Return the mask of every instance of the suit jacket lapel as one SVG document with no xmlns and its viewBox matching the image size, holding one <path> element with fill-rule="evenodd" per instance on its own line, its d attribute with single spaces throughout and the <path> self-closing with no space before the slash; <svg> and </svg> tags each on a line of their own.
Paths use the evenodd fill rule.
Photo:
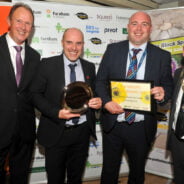
<svg viewBox="0 0 184 184">
<path fill-rule="evenodd" d="M 151 70 L 155 67 L 153 66 L 154 62 L 153 63 L 154 59 L 154 56 L 152 52 L 151 51 L 151 45 L 148 43 L 146 50 L 147 49 L 146 63 L 145 68 L 145 74 L 144 78 L 145 80 L 149 79 L 149 75 L 151 72 Z"/>
<path fill-rule="evenodd" d="M 82 68 L 84 75 L 84 81 L 89 84 L 89 80 L 90 78 L 89 73 L 89 69 L 85 66 L 85 62 L 81 59 L 80 60 L 82 67 Z"/>
<path fill-rule="evenodd" d="M 13 82 L 15 87 L 17 86 L 16 83 L 15 73 L 14 70 L 10 55 L 10 54 L 7 43 L 5 36 L 7 34 L 4 34 L 0 39 L 0 53 L 2 61 L 1 61 L 3 65 L 2 69 L 3 68 L 4 68 L 4 72 L 8 72 L 10 74 L 7 74 L 7 76 L 11 77 L 6 79 L 8 80 L 7 84 Z"/>
<path fill-rule="evenodd" d="M 128 55 L 127 53 L 129 53 L 129 42 L 127 42 L 129 41 L 125 42 L 125 46 L 124 47 L 120 47 L 122 48 L 121 53 L 123 54 L 116 54 L 122 58 L 119 58 L 119 68 L 121 68 L 121 70 L 118 69 L 116 70 L 120 72 L 119 76 L 121 76 L 121 78 L 126 78 L 126 73 L 127 63 L 128 57 L 127 59 Z"/>
<path fill-rule="evenodd" d="M 65 87 L 65 76 L 64 63 L 63 54 L 59 56 L 59 60 L 60 60 L 59 64 L 60 66 L 58 67 L 62 69 L 59 69 L 59 74 L 58 72 L 59 77 L 58 75 L 58 80 L 62 80 L 60 81 L 59 82 L 59 83 L 64 85 Z"/>
</svg>

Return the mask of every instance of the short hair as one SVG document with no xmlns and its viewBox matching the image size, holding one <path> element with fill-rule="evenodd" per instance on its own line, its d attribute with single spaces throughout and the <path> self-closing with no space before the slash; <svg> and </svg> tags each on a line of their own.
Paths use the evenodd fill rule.
<svg viewBox="0 0 184 184">
<path fill-rule="evenodd" d="M 22 7 L 29 11 L 32 15 L 33 19 L 33 23 L 34 21 L 34 15 L 33 11 L 30 6 L 24 3 L 17 3 L 13 5 L 10 11 L 8 16 L 10 20 L 11 20 L 14 13 L 18 8 Z"/>
</svg>

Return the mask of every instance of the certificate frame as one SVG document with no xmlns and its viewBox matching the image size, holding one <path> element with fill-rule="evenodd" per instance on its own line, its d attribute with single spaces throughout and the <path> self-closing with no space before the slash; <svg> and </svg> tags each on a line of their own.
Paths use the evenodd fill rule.
<svg viewBox="0 0 184 184">
<path fill-rule="evenodd" d="M 110 92 L 112 101 L 116 102 L 117 103 L 125 110 L 141 113 L 155 113 L 155 105 L 153 95 L 151 95 L 151 88 L 153 88 L 154 84 L 154 82 L 150 80 L 135 80 L 126 79 L 122 80 L 110 80 Z"/>
</svg>

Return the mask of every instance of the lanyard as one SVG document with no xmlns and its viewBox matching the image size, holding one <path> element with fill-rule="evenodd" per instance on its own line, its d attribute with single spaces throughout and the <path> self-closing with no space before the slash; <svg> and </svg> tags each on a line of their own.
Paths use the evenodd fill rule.
<svg viewBox="0 0 184 184">
<path fill-rule="evenodd" d="M 142 55 L 140 61 L 138 62 L 137 73 L 142 64 L 144 60 L 147 53 L 146 50 L 145 50 Z M 132 57 L 129 51 L 130 66 L 131 64 L 132 66 Z"/>
</svg>

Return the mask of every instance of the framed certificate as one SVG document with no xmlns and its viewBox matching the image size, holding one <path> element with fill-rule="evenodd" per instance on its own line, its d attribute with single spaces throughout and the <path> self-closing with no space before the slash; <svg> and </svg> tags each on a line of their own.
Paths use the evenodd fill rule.
<svg viewBox="0 0 184 184">
<path fill-rule="evenodd" d="M 110 81 L 110 85 L 112 101 L 117 102 L 123 109 L 131 111 L 146 112 L 154 112 L 155 110 L 154 108 L 153 97 L 151 94 L 151 89 L 153 86 L 153 81 L 137 80 L 122 80 L 120 81 L 116 80 L 112 80 Z"/>
</svg>

